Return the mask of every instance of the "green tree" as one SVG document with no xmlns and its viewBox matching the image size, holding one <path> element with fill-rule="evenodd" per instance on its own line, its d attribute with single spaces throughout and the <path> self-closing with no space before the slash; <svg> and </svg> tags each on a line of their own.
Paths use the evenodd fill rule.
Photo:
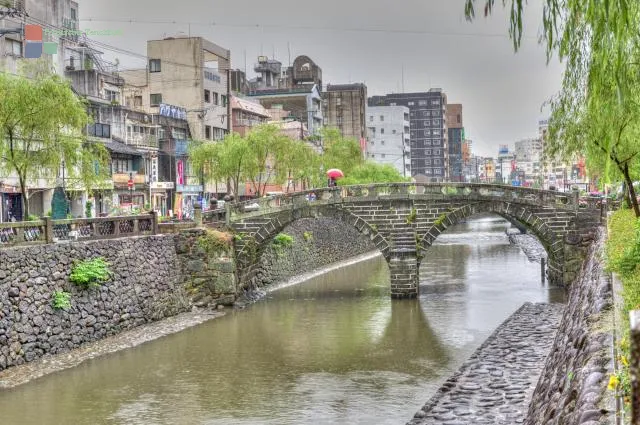
<svg viewBox="0 0 640 425">
<path fill-rule="evenodd" d="M 22 75 L 0 74 L 0 169 L 17 176 L 22 194 L 23 217 L 29 217 L 29 185 L 38 179 L 54 180 L 64 165 L 66 176 L 73 186 L 91 191 L 105 184 L 108 174 L 109 154 L 102 144 L 89 142 L 83 135 L 83 131 L 89 122 L 89 117 L 86 111 L 86 104 L 74 94 L 68 83 L 52 72 L 43 62 L 36 61 L 22 68 Z"/>
<path fill-rule="evenodd" d="M 255 127 L 246 137 L 249 148 L 249 154 L 245 169 L 246 175 L 253 187 L 254 193 L 258 196 L 263 196 L 268 182 L 276 176 L 280 167 L 286 170 L 286 166 L 283 162 L 286 158 L 286 152 L 291 146 L 291 139 L 281 133 L 279 128 L 272 125 L 265 124 Z"/>
<path fill-rule="evenodd" d="M 340 169 L 347 176 L 356 167 L 364 162 L 359 144 L 357 140 L 349 138 L 344 138 L 336 128 L 326 128 L 322 130 L 321 136 L 323 143 L 323 154 L 321 160 L 321 164 L 325 171 L 332 168 Z"/>
<path fill-rule="evenodd" d="M 637 30 L 640 25 L 640 3 L 627 0 L 609 0 L 602 2 L 587 0 L 546 0 L 543 15 L 544 32 L 542 38 L 546 45 L 548 60 L 556 50 L 560 59 L 566 62 L 561 93 L 552 100 L 552 116 L 550 122 L 550 135 L 547 145 L 549 155 L 559 155 L 569 159 L 579 153 L 586 153 L 588 165 L 599 167 L 598 174 L 609 175 L 612 167 L 622 176 L 636 215 L 640 217 L 640 211 L 631 181 L 638 157 L 635 139 L 638 135 L 638 93 L 640 89 L 638 78 L 640 35 Z M 510 33 L 516 50 L 521 42 L 525 0 L 503 0 L 503 6 L 511 5 Z M 475 0 L 466 0 L 466 16 L 473 20 Z M 491 13 L 495 0 L 484 0 L 486 16 Z"/>
<path fill-rule="evenodd" d="M 214 183 L 220 181 L 224 181 L 230 184 L 229 190 L 236 195 L 239 193 L 239 185 L 245 180 L 247 164 L 250 159 L 250 152 L 248 143 L 246 139 L 235 133 L 227 134 L 222 141 L 214 143 L 210 142 L 195 141 L 190 144 L 188 153 L 191 164 L 198 175 L 202 175 L 207 183 Z"/>
<path fill-rule="evenodd" d="M 388 164 L 379 164 L 371 161 L 367 161 L 353 169 L 341 180 L 341 184 L 346 185 L 360 184 L 377 183 L 393 183 L 398 182 L 409 181 L 412 179 L 403 177 L 396 168 Z"/>
<path fill-rule="evenodd" d="M 303 189 L 320 183 L 319 176 L 320 162 L 320 158 L 317 152 L 306 141 L 288 139 L 285 148 L 280 152 L 279 165 L 277 169 L 277 182 L 282 183 L 287 182 L 287 190 L 292 184 L 295 191 L 297 182 L 301 183 Z"/>
</svg>

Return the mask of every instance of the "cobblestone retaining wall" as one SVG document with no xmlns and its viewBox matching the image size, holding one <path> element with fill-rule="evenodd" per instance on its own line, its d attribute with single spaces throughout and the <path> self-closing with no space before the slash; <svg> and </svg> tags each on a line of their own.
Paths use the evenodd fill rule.
<svg viewBox="0 0 640 425">
<path fill-rule="evenodd" d="M 285 228 L 283 232 L 293 237 L 293 244 L 289 247 L 279 248 L 272 245 L 267 247 L 262 255 L 259 268 L 253 284 L 258 287 L 280 282 L 315 269 L 365 253 L 376 250 L 375 246 L 371 240 L 361 234 L 353 227 L 329 218 L 319 218 L 315 219 L 303 218 L 292 223 Z"/>
<path fill-rule="evenodd" d="M 153 236 L 55 245 L 47 245 L 0 250 L 0 370 L 39 358 L 45 354 L 58 354 L 78 347 L 83 343 L 100 339 L 140 325 L 167 317 L 189 309 L 189 304 L 183 288 L 180 267 L 173 236 Z M 69 281 L 73 261 L 101 257 L 111 264 L 112 277 L 98 289 L 82 289 Z M 52 297 L 55 290 L 63 290 L 71 293 L 71 308 L 67 311 L 52 308 Z"/>
<path fill-rule="evenodd" d="M 577 282 L 571 289 L 567 305 L 551 351 L 548 356 L 530 405 L 526 425 L 554 424 L 573 425 L 593 425 L 613 422 L 613 412 L 607 410 L 605 397 L 608 379 L 612 369 L 611 349 L 612 339 L 606 314 L 612 305 L 612 291 L 610 283 L 602 269 L 601 258 L 604 237 L 603 230 L 599 229 L 596 241 L 589 250 L 588 259 Z"/>
</svg>

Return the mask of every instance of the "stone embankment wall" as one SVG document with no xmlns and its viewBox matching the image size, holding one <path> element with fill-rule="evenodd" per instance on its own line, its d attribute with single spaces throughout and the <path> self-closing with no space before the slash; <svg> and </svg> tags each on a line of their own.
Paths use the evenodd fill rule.
<svg viewBox="0 0 640 425">
<path fill-rule="evenodd" d="M 173 236 L 151 236 L 134 238 L 54 245 L 46 245 L 0 250 L 0 370 L 39 358 L 45 354 L 57 354 L 122 331 L 188 310 L 190 306 L 182 284 L 179 259 L 176 253 Z M 102 256 L 110 265 L 112 277 L 97 289 L 83 289 L 68 281 L 74 261 L 88 259 Z M 71 308 L 66 311 L 52 308 L 52 297 L 55 290 L 63 290 L 71 293 Z"/>
<path fill-rule="evenodd" d="M 59 354 L 131 328 L 178 314 L 197 306 L 233 305 L 239 293 L 232 245 L 219 239 L 222 234 L 201 229 L 186 229 L 174 234 L 85 242 L 43 245 L 0 250 L 0 370 L 34 360 L 46 354 Z M 293 245 L 284 249 L 268 248 L 262 258 L 261 285 L 273 283 L 375 249 L 372 243 L 351 227 L 338 225 L 329 219 L 296 221 L 285 230 L 294 238 Z M 75 262 L 102 256 L 109 263 L 112 276 L 97 289 L 84 289 L 70 282 L 69 277 Z M 53 294 L 57 289 L 71 293 L 71 307 L 66 310 L 53 308 Z"/>
<path fill-rule="evenodd" d="M 304 218 L 293 222 L 281 232 L 293 237 L 293 244 L 289 247 L 277 247 L 272 244 L 266 248 L 260 260 L 260 266 L 257 272 L 255 281 L 257 288 L 280 282 L 321 267 L 359 255 L 376 250 L 376 246 L 371 240 L 360 233 L 353 227 L 329 218 L 320 218 L 314 219 Z"/>
<path fill-rule="evenodd" d="M 603 271 L 601 257 L 603 249 L 604 231 L 600 229 L 596 239 L 589 251 L 587 260 L 577 281 L 571 288 L 568 302 L 551 351 L 548 356 L 530 405 L 526 425 L 533 425 L 561 423 L 565 425 L 592 425 L 612 422 L 613 412 L 607 410 L 606 388 L 609 376 L 612 372 L 610 320 L 607 316 L 610 312 L 612 305 L 612 289 L 608 277 Z"/>
</svg>

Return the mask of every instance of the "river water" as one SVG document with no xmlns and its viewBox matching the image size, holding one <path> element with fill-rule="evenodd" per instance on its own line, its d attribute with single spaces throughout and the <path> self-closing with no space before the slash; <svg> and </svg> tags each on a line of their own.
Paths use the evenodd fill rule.
<svg viewBox="0 0 640 425">
<path fill-rule="evenodd" d="M 518 247 L 510 244 L 504 230 L 511 225 L 498 217 L 486 216 L 451 228 L 441 235 L 422 263 L 419 300 L 390 300 L 388 268 L 379 255 L 271 292 L 265 301 L 151 343 L 86 362 L 77 367 L 48 376 L 10 390 L 0 392 L 0 425 L 84 424 L 150 425 L 154 424 L 215 425 L 240 424 L 405 424 L 436 390 L 506 318 L 525 302 L 564 302 L 564 291 L 541 284 L 539 263 L 530 262 Z"/>
</svg>

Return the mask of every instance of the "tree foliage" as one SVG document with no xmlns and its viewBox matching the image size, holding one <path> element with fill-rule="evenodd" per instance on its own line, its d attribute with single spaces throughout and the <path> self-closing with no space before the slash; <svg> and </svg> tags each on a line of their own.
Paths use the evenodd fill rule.
<svg viewBox="0 0 640 425">
<path fill-rule="evenodd" d="M 377 183 L 390 183 L 406 181 L 410 181 L 410 178 L 404 178 L 396 168 L 387 164 L 379 164 L 371 161 L 367 161 L 362 164 L 355 167 L 345 178 L 341 180 L 341 184 L 346 185 L 360 184 Z"/>
<path fill-rule="evenodd" d="M 546 45 L 548 60 L 555 50 L 560 58 L 566 63 L 561 92 L 551 101 L 552 113 L 549 125 L 549 137 L 546 148 L 548 156 L 569 159 L 585 153 L 589 167 L 596 167 L 599 174 L 607 176 L 616 175 L 624 180 L 636 214 L 640 218 L 640 213 L 632 182 L 637 165 L 640 148 L 636 140 L 640 129 L 640 80 L 638 76 L 640 36 L 637 29 L 640 25 L 640 4 L 627 0 L 609 0 L 601 2 L 589 0 L 545 0 L 543 17 L 544 31 L 542 38 Z M 503 0 L 503 6 L 511 5 L 511 36 L 517 49 L 521 43 L 522 31 L 522 20 L 525 2 L 521 0 Z M 467 0 L 466 13 L 468 18 L 473 19 L 475 13 L 473 7 L 475 0 Z M 490 14 L 496 0 L 484 0 L 486 15 Z"/>
<path fill-rule="evenodd" d="M 354 139 L 342 137 L 338 129 L 332 128 L 324 128 L 321 134 L 323 146 L 322 164 L 325 171 L 332 168 L 336 168 L 341 170 L 347 174 L 363 162 L 362 155 L 358 141 Z"/>
<path fill-rule="evenodd" d="M 287 184 L 288 189 L 297 189 L 298 183 L 304 188 L 324 186 L 327 181 L 324 171 L 331 168 L 339 168 L 347 175 L 363 163 L 359 143 L 352 139 L 343 138 L 336 129 L 327 129 L 322 132 L 324 150 L 322 154 L 317 153 L 307 141 L 294 140 L 282 134 L 277 127 L 265 124 L 256 127 L 244 137 L 237 134 L 229 134 L 223 141 L 214 143 L 198 141 L 192 143 L 189 149 L 190 161 L 197 173 L 204 175 L 206 181 L 211 182 L 227 180 L 231 182 L 231 191 L 238 195 L 241 183 L 249 182 L 257 196 L 264 195 L 268 183 Z"/>
<path fill-rule="evenodd" d="M 103 144 L 88 142 L 82 133 L 89 121 L 85 103 L 74 94 L 67 82 L 63 80 L 39 61 L 24 67 L 20 76 L 0 72 L 0 159 L 0 169 L 17 176 L 22 194 L 24 218 L 29 215 L 29 186 L 39 179 L 50 180 L 55 179 L 62 167 L 65 167 L 66 179 L 74 188 L 91 190 L 99 188 L 107 181 L 109 156 Z"/>
</svg>

